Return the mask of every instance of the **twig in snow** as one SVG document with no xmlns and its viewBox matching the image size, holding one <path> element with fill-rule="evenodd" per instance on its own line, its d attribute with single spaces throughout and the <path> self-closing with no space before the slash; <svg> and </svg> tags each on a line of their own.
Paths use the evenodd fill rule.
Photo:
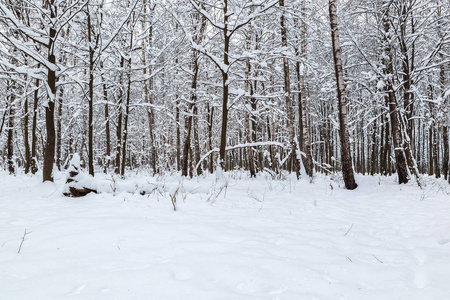
<svg viewBox="0 0 450 300">
<path fill-rule="evenodd" d="M 382 263 L 384 262 L 379 259 L 374 255 L 373 256 L 374 258 L 381 263 Z"/>
<path fill-rule="evenodd" d="M 170 193 L 170 195 L 172 204 L 173 204 L 174 211 L 176 211 L 177 210 L 176 205 L 176 197 L 180 188 L 180 186 L 178 186 L 178 187 L 172 196 Z"/>
<path fill-rule="evenodd" d="M 346 255 L 346 259 L 350 261 L 351 262 L 353 261 L 347 256 Z"/>
<path fill-rule="evenodd" d="M 32 232 L 27 232 L 26 228 L 25 227 L 24 233 L 22 237 L 22 239 L 17 253 L 19 254 L 21 250 L 23 244 L 25 240 L 26 235 L 30 234 Z"/>
<path fill-rule="evenodd" d="M 345 236 L 349 233 L 352 228 L 354 224 L 352 222 L 352 224 L 345 234 L 343 235 Z"/>
</svg>

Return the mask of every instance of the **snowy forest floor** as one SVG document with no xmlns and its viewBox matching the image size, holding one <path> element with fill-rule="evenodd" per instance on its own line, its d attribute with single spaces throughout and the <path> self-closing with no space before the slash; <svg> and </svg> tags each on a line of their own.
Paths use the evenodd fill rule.
<svg viewBox="0 0 450 300">
<path fill-rule="evenodd" d="M 359 188 L 354 191 L 345 190 L 328 177 L 319 174 L 311 185 L 307 179 L 297 181 L 289 175 L 285 180 L 274 180 L 264 175 L 249 180 L 247 173 L 237 172 L 226 173 L 219 180 L 216 175 L 188 180 L 177 176 L 151 177 L 142 173 L 129 176 L 126 181 L 99 176 L 96 183 L 101 193 L 79 198 L 69 198 L 62 196 L 66 175 L 58 172 L 55 183 L 41 183 L 40 176 L 10 175 L 0 171 L 0 299 L 272 299 L 450 299 L 450 186 L 442 180 L 425 178 L 426 187 L 422 190 L 413 184 L 398 186 L 394 177 L 358 176 Z M 171 200 L 176 193 L 176 212 Z M 25 229 L 27 233 L 18 253 Z"/>
</svg>

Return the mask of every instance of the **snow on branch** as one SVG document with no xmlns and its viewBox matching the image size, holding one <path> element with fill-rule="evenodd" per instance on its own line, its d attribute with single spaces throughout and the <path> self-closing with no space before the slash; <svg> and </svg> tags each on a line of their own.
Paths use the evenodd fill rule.
<svg viewBox="0 0 450 300">
<path fill-rule="evenodd" d="M 137 3 L 141 0 L 136 0 L 134 4 L 131 8 L 128 14 L 120 24 L 120 25 L 111 36 L 111 37 L 105 44 L 105 46 L 103 46 L 100 52 L 102 52 L 106 50 L 114 40 L 120 32 L 124 26 L 127 21 L 131 18 L 131 16 L 135 10 Z"/>
<path fill-rule="evenodd" d="M 40 63 L 52 71 L 56 71 L 58 69 L 57 65 L 50 62 L 45 58 L 38 52 L 32 49 L 23 43 L 12 36 L 8 36 L 1 32 L 0 33 L 1 37 L 2 36 L 15 46 L 18 49 L 39 63 Z"/>
<path fill-rule="evenodd" d="M 191 5 L 192 4 L 196 11 L 203 15 L 210 23 L 213 26 L 221 30 L 224 30 L 225 27 L 223 23 L 216 23 L 208 12 L 199 6 L 195 1 L 191 0 L 190 1 Z"/>
<path fill-rule="evenodd" d="M 0 15 L 0 19 L 7 19 L 11 21 L 16 29 L 20 31 L 33 41 L 48 47 L 48 42 L 49 42 L 48 38 L 46 38 L 47 34 L 47 33 L 38 30 L 34 28 L 32 29 L 28 26 L 25 25 L 15 17 L 13 13 L 7 8 L 5 4 L 0 3 L 0 11 L 2 14 Z M 3 33 L 2 36 L 4 36 Z"/>
</svg>

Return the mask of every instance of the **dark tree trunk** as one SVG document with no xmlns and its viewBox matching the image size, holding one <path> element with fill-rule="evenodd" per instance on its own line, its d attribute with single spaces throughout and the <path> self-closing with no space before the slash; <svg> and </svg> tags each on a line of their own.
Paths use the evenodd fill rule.
<svg viewBox="0 0 450 300">
<path fill-rule="evenodd" d="M 201 175 L 203 172 L 201 165 L 198 165 L 201 157 L 200 148 L 199 134 L 198 121 L 198 110 L 197 105 L 194 105 L 193 112 L 194 112 L 193 121 L 194 141 L 194 148 L 195 150 L 194 159 L 196 167 L 198 164 L 197 170 L 196 168 L 197 175 Z"/>
<path fill-rule="evenodd" d="M 213 105 L 211 108 L 209 102 L 207 102 L 208 118 L 208 151 L 210 151 L 213 149 L 212 146 L 212 138 L 213 140 L 212 133 L 213 124 L 214 114 L 214 109 Z M 211 153 L 209 159 L 209 172 L 212 173 L 214 172 L 214 158 L 213 153 Z"/>
<path fill-rule="evenodd" d="M 30 166 L 32 174 L 36 174 L 37 170 L 38 172 L 38 167 L 36 155 L 37 136 L 36 131 L 37 133 L 37 119 L 38 111 L 37 113 L 39 99 L 38 94 L 39 96 L 39 83 L 40 83 L 38 79 L 36 79 L 34 95 L 33 111 L 32 128 L 32 138 L 31 153 L 31 157 Z"/>
<path fill-rule="evenodd" d="M 378 150 L 377 143 L 376 133 L 377 131 L 377 124 L 376 119 L 373 126 L 372 139 L 372 144 L 371 163 L 370 173 L 373 177 L 377 172 L 376 168 L 377 164 L 377 155 L 378 157 L 377 148 Z"/>
<path fill-rule="evenodd" d="M 127 87 L 126 102 L 125 109 L 124 122 L 123 143 L 122 152 L 122 156 L 121 175 L 123 176 L 125 175 L 126 159 L 126 151 L 128 132 L 129 109 L 131 94 L 131 85 L 132 67 L 131 65 L 132 61 L 131 54 L 130 52 L 128 61 L 127 82 Z M 132 49 L 133 43 L 133 33 L 131 33 L 129 49 Z"/>
<path fill-rule="evenodd" d="M 89 6 L 88 4 L 87 17 L 87 25 L 89 48 L 89 89 L 88 87 L 89 93 L 88 102 L 89 106 L 88 113 L 88 167 L 90 175 L 94 176 L 94 170 L 93 161 L 94 157 L 93 148 L 94 139 L 93 134 L 93 112 L 94 90 L 94 54 L 95 50 L 93 46 L 92 35 L 91 18 L 89 10 Z"/>
<path fill-rule="evenodd" d="M 433 149 L 433 129 L 430 125 L 428 136 L 429 137 L 428 152 L 429 156 L 429 160 L 428 167 L 429 165 L 428 171 L 428 175 L 431 176 L 433 175 L 434 168 Z"/>
<path fill-rule="evenodd" d="M 358 186 L 355 181 L 350 148 L 349 135 L 347 121 L 347 103 L 343 73 L 340 43 L 339 41 L 338 22 L 336 10 L 336 5 L 334 0 L 329 0 L 330 23 L 332 36 L 333 54 L 334 60 L 338 99 L 339 121 L 340 128 L 339 129 L 341 148 L 341 160 L 344 183 L 347 189 L 352 190 Z"/>
<path fill-rule="evenodd" d="M 408 171 L 402 142 L 400 118 L 397 106 L 397 102 L 393 85 L 392 78 L 394 76 L 393 63 L 393 57 L 390 44 L 390 29 L 389 10 L 389 6 L 384 0 L 385 11 L 383 11 L 383 22 L 384 36 L 383 40 L 384 44 L 384 53 L 383 60 L 385 80 L 386 105 L 388 106 L 390 115 L 392 137 L 393 141 L 396 161 L 396 168 L 398 176 L 398 181 L 400 184 L 408 182 Z"/>
<path fill-rule="evenodd" d="M 56 163 L 58 170 L 61 170 L 61 159 L 62 139 L 62 113 L 63 99 L 64 93 L 62 88 L 60 88 L 60 90 L 58 100 L 57 118 L 56 131 L 57 135 L 56 140 Z"/>
<path fill-rule="evenodd" d="M 380 141 L 380 165 L 379 163 L 380 169 L 380 174 L 383 175 L 384 175 L 387 168 L 386 165 L 387 160 L 386 159 L 385 137 L 385 127 L 384 120 L 383 116 L 379 117 L 381 118 Z"/>
<path fill-rule="evenodd" d="M 50 90 L 51 95 L 49 95 L 48 103 L 45 108 L 46 124 L 46 131 L 47 137 L 45 145 L 44 159 L 43 168 L 43 181 L 54 181 L 52 172 L 54 164 L 55 156 L 55 133 L 54 110 L 55 105 L 54 100 L 56 96 L 56 70 L 48 68 L 47 83 Z M 56 64 L 56 58 L 54 52 L 54 39 L 56 35 L 56 29 L 52 27 L 49 30 L 50 35 L 48 47 L 48 61 L 54 65 Z M 55 0 L 50 0 L 51 12 L 51 18 L 54 19 L 56 18 L 56 13 L 57 9 L 55 6 Z"/>
<path fill-rule="evenodd" d="M 197 87 L 198 67 L 198 62 L 197 53 L 194 53 L 193 70 L 193 77 L 191 85 L 191 94 L 189 110 L 189 114 L 186 121 L 186 135 L 183 148 L 182 172 L 182 176 L 188 176 L 189 157 L 192 157 L 191 152 L 191 137 L 194 114 L 195 114 L 195 104 L 197 96 L 196 91 Z"/>
<path fill-rule="evenodd" d="M 253 109 L 252 105 L 250 105 L 251 108 L 249 112 L 245 112 L 245 129 L 246 143 L 251 144 L 249 143 L 255 142 L 254 136 L 253 119 L 252 113 Z M 256 177 L 256 173 L 254 159 L 253 147 L 249 147 L 246 149 L 247 157 L 247 163 L 251 178 Z M 251 64 L 250 59 L 246 59 L 245 82 L 245 91 L 251 95 L 253 94 L 253 90 L 251 84 L 250 78 L 251 72 Z M 249 51 L 251 50 L 251 42 L 253 37 L 251 28 L 247 31 L 248 38 L 247 36 L 246 50 Z M 248 102 L 252 102 L 251 100 Z"/>
<path fill-rule="evenodd" d="M 190 153 L 191 128 L 192 126 L 192 118 L 193 117 L 189 116 L 187 121 L 186 128 L 186 133 L 185 140 L 183 144 L 183 148 L 182 169 L 182 176 L 188 176 L 189 159 Z M 188 114 L 192 114 L 192 110 L 190 110 Z"/>
<path fill-rule="evenodd" d="M 12 92 L 10 96 L 9 97 L 9 106 L 8 119 L 7 142 L 7 161 L 8 171 L 11 175 L 15 173 L 14 154 L 14 130 L 15 108 L 15 97 L 14 92 L 15 94 L 14 87 Z"/>
<path fill-rule="evenodd" d="M 29 120 L 28 101 L 28 97 L 25 98 L 24 109 L 24 119 L 23 128 L 24 136 L 25 156 L 25 174 L 28 174 L 30 171 L 31 161 L 31 157 L 29 139 Z"/>
<path fill-rule="evenodd" d="M 229 84 L 228 79 L 228 70 L 221 70 L 222 74 L 222 87 L 223 91 L 222 98 L 222 122 L 219 154 L 220 158 L 220 165 L 223 170 L 226 171 L 226 153 L 227 135 L 228 113 Z M 228 68 L 229 64 L 229 50 L 231 35 L 229 34 L 228 25 L 229 14 L 228 13 L 228 1 L 224 0 L 223 15 L 224 26 L 223 31 L 224 44 L 223 55 L 223 62 L 224 66 Z"/>
<path fill-rule="evenodd" d="M 448 126 L 444 126 L 443 129 L 443 153 L 442 168 L 442 172 L 444 176 L 445 180 L 448 180 L 449 172 L 449 143 L 448 130 Z"/>
<path fill-rule="evenodd" d="M 433 147 L 434 167 L 434 173 L 436 178 L 440 178 L 441 177 L 440 164 L 440 154 L 439 147 L 440 143 L 439 138 L 439 132 L 437 128 L 436 127 L 434 131 L 433 143 Z"/>
<path fill-rule="evenodd" d="M 176 157 L 177 171 L 181 171 L 181 139 L 180 120 L 180 107 L 179 109 L 180 102 L 179 98 L 177 95 L 177 100 L 175 104 L 176 114 L 175 113 L 176 131 Z"/>
<path fill-rule="evenodd" d="M 103 94 L 103 98 L 105 102 L 104 112 L 105 122 L 105 141 L 106 145 L 105 154 L 105 159 L 104 172 L 106 173 L 109 167 L 111 159 L 111 142 L 110 121 L 109 113 L 108 96 L 108 92 L 105 80 L 104 81 L 103 75 L 101 78 L 102 82 Z M 101 63 L 101 68 L 103 68 L 103 63 Z"/>
<path fill-rule="evenodd" d="M 300 164 L 297 151 L 298 150 L 296 136 L 295 138 L 294 119 L 294 115 L 291 96 L 290 79 L 289 65 L 289 61 L 287 57 L 283 58 L 284 83 L 285 101 L 287 116 L 287 121 L 289 142 L 291 147 L 291 151 L 294 167 L 295 172 L 298 180 L 300 176 Z M 285 17 L 283 12 L 280 19 L 281 37 L 282 47 L 288 47 L 287 38 L 287 32 L 285 22 Z M 280 0 L 279 3 L 280 7 L 284 7 L 284 0 Z"/>
<path fill-rule="evenodd" d="M 117 142 L 115 164 L 115 172 L 116 174 L 120 174 L 121 168 L 120 169 L 121 164 L 121 160 L 122 138 L 122 129 L 123 107 L 123 78 L 124 58 L 122 55 L 120 64 L 121 80 L 121 84 L 118 102 L 118 112 L 116 134 Z"/>
</svg>

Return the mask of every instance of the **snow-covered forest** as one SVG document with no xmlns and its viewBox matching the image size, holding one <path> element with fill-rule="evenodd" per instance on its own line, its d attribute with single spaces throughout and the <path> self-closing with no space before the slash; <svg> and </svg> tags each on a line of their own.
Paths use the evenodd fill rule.
<svg viewBox="0 0 450 300">
<path fill-rule="evenodd" d="M 79 153 L 91 175 L 100 172 L 114 172 L 124 175 L 126 170 L 149 169 L 155 174 L 178 171 L 190 177 L 215 170 L 219 164 L 225 170 L 246 169 L 253 176 L 260 172 L 275 174 L 284 169 L 307 176 L 317 172 L 329 174 L 353 166 L 355 172 L 363 174 L 398 174 L 400 184 L 422 174 L 448 177 L 449 152 L 448 133 L 449 117 L 450 29 L 448 1 L 406 0 L 384 1 L 208 1 L 188 0 L 166 1 L 146 0 L 114 1 L 2 0 L 0 6 L 1 95 L 0 102 L 1 121 L 0 134 L 2 167 L 12 172 L 44 172 L 43 180 L 52 180 L 53 167 L 67 168 L 72 153 Z M 333 53 L 339 54 L 341 67 L 336 67 Z"/>
<path fill-rule="evenodd" d="M 287 299 L 450 299 L 450 191 L 449 150 L 450 102 L 450 0 L 12 0 L 0 0 L 0 299 Z"/>
</svg>

